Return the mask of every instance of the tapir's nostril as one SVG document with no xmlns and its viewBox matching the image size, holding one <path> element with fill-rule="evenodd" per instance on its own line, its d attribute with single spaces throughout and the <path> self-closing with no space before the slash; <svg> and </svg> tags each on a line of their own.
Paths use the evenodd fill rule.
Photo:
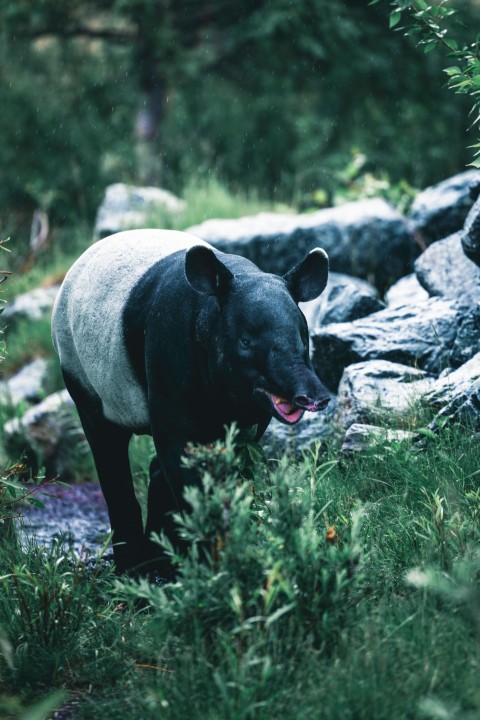
<svg viewBox="0 0 480 720">
<path fill-rule="evenodd" d="M 298 395 L 293 398 L 294 404 L 306 410 L 315 411 L 323 409 L 327 406 L 330 401 L 330 397 L 326 396 L 319 400 L 314 400 L 306 396 L 302 395 Z"/>
<path fill-rule="evenodd" d="M 308 396 L 300 395 L 299 395 L 294 397 L 294 403 L 300 406 L 304 406 L 312 404 L 315 401 L 311 400 Z"/>
</svg>

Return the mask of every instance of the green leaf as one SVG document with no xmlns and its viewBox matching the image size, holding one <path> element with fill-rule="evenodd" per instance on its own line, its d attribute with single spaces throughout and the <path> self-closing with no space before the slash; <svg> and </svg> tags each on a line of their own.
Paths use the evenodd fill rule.
<svg viewBox="0 0 480 720">
<path fill-rule="evenodd" d="M 445 68 L 444 71 L 447 75 L 452 76 L 458 75 L 462 74 L 462 71 L 460 67 L 456 66 L 450 66 L 452 67 Z"/>
<path fill-rule="evenodd" d="M 59 707 L 68 697 L 66 691 L 56 691 L 40 701 L 33 706 L 25 710 L 23 714 L 22 713 L 23 720 L 42 720 L 47 717 L 50 717 L 53 712 L 59 708 Z"/>
<path fill-rule="evenodd" d="M 444 41 L 447 46 L 453 51 L 457 51 L 458 49 L 458 45 L 456 41 L 449 39 L 445 39 Z"/>
<path fill-rule="evenodd" d="M 27 502 L 34 507 L 41 509 L 45 509 L 45 507 L 44 503 L 43 503 L 37 499 L 32 497 L 28 497 L 30 498 L 27 498 Z"/>
<path fill-rule="evenodd" d="M 14 659 L 13 648 L 9 640 L 7 635 L 0 626 L 0 653 L 4 658 L 9 668 L 13 669 L 14 665 Z"/>
<path fill-rule="evenodd" d="M 281 617 L 292 610 L 295 606 L 294 602 L 289 604 L 278 609 L 267 618 L 265 625 L 268 627 L 271 625 Z"/>
<path fill-rule="evenodd" d="M 428 41 L 424 46 L 424 53 L 427 54 L 434 50 L 437 44 L 436 41 L 431 40 L 433 41 Z"/>
<path fill-rule="evenodd" d="M 399 22 L 401 18 L 401 12 L 400 10 L 396 10 L 391 13 L 389 20 L 389 28 L 392 28 L 396 26 Z"/>
<path fill-rule="evenodd" d="M 428 428 L 421 428 L 417 430 L 417 433 L 426 437 L 430 439 L 434 440 L 438 439 L 438 436 L 433 431 Z"/>
</svg>

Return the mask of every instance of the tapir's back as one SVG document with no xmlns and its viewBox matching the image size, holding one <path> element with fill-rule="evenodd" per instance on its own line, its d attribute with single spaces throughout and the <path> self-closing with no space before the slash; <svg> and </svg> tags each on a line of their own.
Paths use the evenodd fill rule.
<svg viewBox="0 0 480 720">
<path fill-rule="evenodd" d="M 123 312 L 131 291 L 151 266 L 174 252 L 199 244 L 206 245 L 202 240 L 186 233 L 162 230 L 133 230 L 116 234 L 95 243 L 81 256 L 66 275 L 54 307 L 52 321 L 52 337 L 63 371 L 81 385 L 84 390 L 102 398 L 105 416 L 115 422 L 133 427 L 148 426 L 148 419 L 145 393 L 139 385 L 131 368 L 124 342 L 123 323 Z"/>
</svg>

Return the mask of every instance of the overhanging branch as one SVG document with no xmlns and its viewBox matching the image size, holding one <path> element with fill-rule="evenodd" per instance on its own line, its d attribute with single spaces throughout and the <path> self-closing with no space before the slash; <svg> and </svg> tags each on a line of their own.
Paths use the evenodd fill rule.
<svg viewBox="0 0 480 720">
<path fill-rule="evenodd" d="M 64 39 L 86 38 L 96 40 L 103 40 L 120 44 L 124 44 L 136 41 L 138 37 L 137 33 L 121 31 L 117 31 L 98 29 L 99 30 L 86 27 L 74 27 L 72 28 L 47 28 L 31 31 L 27 31 L 24 33 L 18 33 L 17 37 L 30 40 L 34 40 L 49 37 L 58 37 Z"/>
</svg>

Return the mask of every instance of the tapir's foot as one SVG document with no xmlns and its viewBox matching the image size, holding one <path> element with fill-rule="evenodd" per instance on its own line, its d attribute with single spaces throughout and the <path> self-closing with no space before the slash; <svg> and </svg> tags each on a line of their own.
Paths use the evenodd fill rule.
<svg viewBox="0 0 480 720">
<path fill-rule="evenodd" d="M 176 570 L 170 559 L 158 544 L 146 539 L 144 547 L 144 558 L 139 568 L 140 574 L 145 575 L 153 582 L 158 582 L 159 579 L 168 582 L 173 582 L 176 577 Z"/>
<path fill-rule="evenodd" d="M 175 580 L 175 570 L 173 565 L 158 545 L 144 539 L 142 543 L 135 547 L 124 545 L 118 545 L 114 547 L 114 557 L 117 574 L 126 575 L 133 578 L 139 578 L 143 577 L 156 584 L 163 582 L 171 582 Z"/>
</svg>

